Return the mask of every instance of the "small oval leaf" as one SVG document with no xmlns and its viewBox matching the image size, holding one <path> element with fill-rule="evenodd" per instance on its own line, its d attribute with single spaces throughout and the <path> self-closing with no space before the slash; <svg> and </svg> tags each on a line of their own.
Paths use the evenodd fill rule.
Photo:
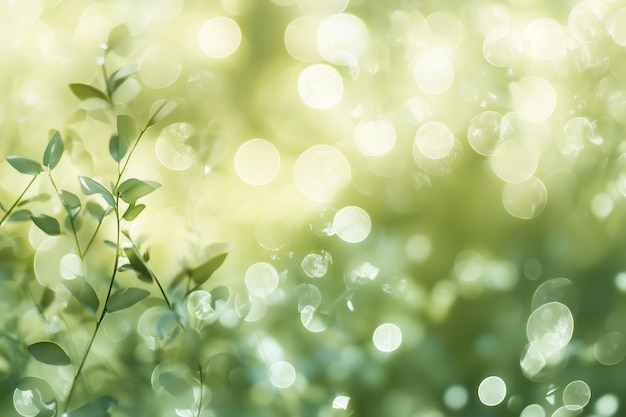
<svg viewBox="0 0 626 417">
<path fill-rule="evenodd" d="M 100 194 L 111 207 L 115 207 L 116 203 L 115 199 L 111 193 L 103 186 L 95 180 L 88 177 L 83 176 L 79 176 L 79 179 L 82 191 L 87 195 L 96 194 Z"/>
<path fill-rule="evenodd" d="M 120 162 L 123 157 L 126 153 L 128 149 L 128 145 L 124 141 L 120 140 L 119 135 L 112 135 L 109 141 L 109 152 L 112 157 L 116 162 Z"/>
<path fill-rule="evenodd" d="M 48 287 L 44 287 L 43 290 L 40 300 L 40 307 L 43 311 L 44 310 L 49 306 L 51 305 L 55 298 L 56 292 L 50 288 Z"/>
<path fill-rule="evenodd" d="M 8 222 L 14 222 L 25 221 L 30 220 L 30 217 L 32 214 L 30 210 L 22 209 L 24 210 L 18 210 L 12 213 L 6 220 Z"/>
<path fill-rule="evenodd" d="M 208 249 L 209 255 L 208 259 L 191 270 L 189 274 L 190 276 L 197 285 L 200 285 L 209 279 L 213 274 L 224 262 L 228 254 L 233 248 L 233 244 L 219 243 L 210 246 Z"/>
<path fill-rule="evenodd" d="M 172 372 L 164 372 L 158 378 L 159 382 L 167 392 L 175 398 L 179 407 L 191 407 L 194 401 L 193 389 L 188 380 L 177 374 Z"/>
<path fill-rule="evenodd" d="M 86 404 L 80 407 L 70 411 L 63 414 L 63 417 L 104 417 L 109 416 L 109 412 L 117 403 L 117 399 L 111 396 L 102 396 L 94 401 Z"/>
<path fill-rule="evenodd" d="M 134 138 L 136 134 L 136 125 L 134 120 L 131 116 L 127 115 L 118 115 L 117 120 L 117 125 L 118 135 L 121 141 L 125 143 L 127 147 L 131 143 Z"/>
<path fill-rule="evenodd" d="M 167 100 L 159 105 L 157 109 L 146 125 L 146 129 L 147 128 L 155 124 L 164 118 L 168 115 L 177 107 L 177 103 L 171 100 Z"/>
<path fill-rule="evenodd" d="M 21 200 L 17 205 L 19 207 L 23 206 L 32 202 L 43 202 L 49 200 L 50 196 L 50 195 L 46 193 L 42 193 L 30 198 Z"/>
<path fill-rule="evenodd" d="M 108 87 L 111 94 L 113 94 L 124 82 L 130 76 L 138 72 L 139 68 L 139 63 L 133 63 L 119 69 L 112 73 L 108 80 Z"/>
<path fill-rule="evenodd" d="M 86 204 L 86 208 L 88 213 L 95 219 L 99 222 L 103 219 L 106 214 L 105 210 L 101 205 L 96 202 L 92 201 L 88 201 Z"/>
<path fill-rule="evenodd" d="M 128 288 L 126 290 L 112 294 L 107 302 L 106 307 L 108 312 L 113 312 L 124 309 L 130 307 L 140 301 L 149 296 L 150 293 L 147 290 L 138 288 Z"/>
<path fill-rule="evenodd" d="M 120 44 L 127 38 L 128 38 L 130 33 L 128 28 L 126 24 L 119 24 L 112 29 L 109 33 L 106 43 L 107 47 L 107 50 L 111 50 L 116 48 Z"/>
<path fill-rule="evenodd" d="M 143 281 L 148 283 L 152 283 L 152 275 L 148 267 L 145 263 L 142 257 L 134 246 L 124 248 L 124 252 L 129 261 L 132 268 L 137 274 L 138 278 Z"/>
<path fill-rule="evenodd" d="M 89 85 L 77 83 L 68 85 L 71 90 L 77 98 L 83 101 L 90 99 L 99 99 L 107 102 L 107 97 L 105 93 L 98 89 Z"/>
<path fill-rule="evenodd" d="M 80 211 L 81 207 L 81 202 L 79 198 L 74 194 L 70 192 L 65 190 L 61 190 L 60 197 L 62 203 L 68 213 L 72 218 L 76 216 L 76 214 Z"/>
<path fill-rule="evenodd" d="M 84 307 L 92 314 L 96 315 L 99 305 L 99 300 L 95 291 L 89 282 L 84 279 L 77 278 L 72 280 L 66 280 L 63 282 L 65 286 L 70 292 L 80 303 Z"/>
<path fill-rule="evenodd" d="M 30 345 L 26 348 L 33 356 L 34 358 L 43 363 L 53 365 L 68 365 L 72 363 L 71 359 L 60 346 L 53 342 L 39 342 Z"/>
<path fill-rule="evenodd" d="M 120 184 L 117 190 L 118 194 L 125 202 L 129 204 L 133 204 L 140 198 L 150 193 L 161 186 L 159 183 L 152 181 L 142 181 L 135 178 L 132 178 L 127 180 Z"/>
<path fill-rule="evenodd" d="M 123 219 L 130 221 L 134 220 L 145 208 L 146 206 L 143 204 L 139 204 L 137 205 L 131 204 L 123 215 Z"/>
<path fill-rule="evenodd" d="M 43 171 L 41 164 L 35 161 L 25 158 L 18 156 L 9 156 L 6 158 L 8 163 L 21 173 L 34 176 L 37 175 Z"/>
<path fill-rule="evenodd" d="M 59 131 L 55 131 L 45 150 L 43 160 L 43 165 L 50 169 L 54 169 L 56 167 L 60 160 L 64 151 L 64 147 L 63 142 L 61 135 Z"/>
<path fill-rule="evenodd" d="M 53 236 L 59 235 L 61 233 L 60 229 L 60 225 L 56 218 L 49 216 L 45 214 L 40 214 L 36 216 L 30 216 L 31 219 L 36 226 L 47 234 Z"/>
</svg>

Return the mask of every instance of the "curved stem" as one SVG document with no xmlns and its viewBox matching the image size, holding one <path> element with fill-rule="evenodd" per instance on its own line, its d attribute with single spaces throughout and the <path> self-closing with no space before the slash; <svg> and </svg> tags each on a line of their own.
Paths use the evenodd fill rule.
<svg viewBox="0 0 626 417">
<path fill-rule="evenodd" d="M 0 221 L 0 225 L 2 225 L 12 212 L 22 199 L 29 189 L 34 183 L 34 182 L 37 177 L 38 176 L 33 176 L 33 177 L 26 187 L 20 195 L 12 205 L 6 212 Z"/>
</svg>

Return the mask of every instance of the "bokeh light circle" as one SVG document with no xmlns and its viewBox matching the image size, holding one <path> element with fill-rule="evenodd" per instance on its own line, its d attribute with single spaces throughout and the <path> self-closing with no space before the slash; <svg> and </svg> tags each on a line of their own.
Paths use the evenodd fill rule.
<svg viewBox="0 0 626 417">
<path fill-rule="evenodd" d="M 528 318 L 526 329 L 527 336 L 529 341 L 534 348 L 546 358 L 560 351 L 567 346 L 573 334 L 574 326 L 574 319 L 569 309 L 564 304 L 557 302 L 549 302 L 536 309 Z"/>
<path fill-rule="evenodd" d="M 489 376 L 481 381 L 478 388 L 478 395 L 481 402 L 488 406 L 494 406 L 500 404 L 504 399 L 506 395 L 507 389 L 506 385 L 503 379 L 497 376 Z"/>
<path fill-rule="evenodd" d="M 502 196 L 502 201 L 505 209 L 511 216 L 522 219 L 531 219 L 540 215 L 543 211 L 547 203 L 547 191 L 545 185 L 537 177 L 532 177 L 527 180 L 517 183 L 507 183 L 504 188 Z"/>
<path fill-rule="evenodd" d="M 415 135 L 414 145 L 421 154 L 430 159 L 437 160 L 447 157 L 453 149 L 455 142 L 454 136 L 448 127 L 448 126 L 443 123 L 435 121 L 431 121 L 423 124 L 417 131 Z"/>
<path fill-rule="evenodd" d="M 355 206 L 346 206 L 336 212 L 333 221 L 333 226 L 338 237 L 342 240 L 349 243 L 357 243 L 366 239 L 370 232 L 371 228 L 371 220 L 366 211 L 359 207 Z"/>
<path fill-rule="evenodd" d="M 454 68 L 447 54 L 437 50 L 427 51 L 420 56 L 415 63 L 414 72 L 414 79 L 418 87 L 427 94 L 436 95 L 444 93 L 450 88 L 453 82 L 455 74 Z"/>
<path fill-rule="evenodd" d="M 217 16 L 206 21 L 201 28 L 198 36 L 198 40 L 201 50 L 208 56 L 212 58 L 221 59 L 226 58 L 235 53 L 239 47 L 242 39 L 242 34 L 239 25 L 233 19 L 223 16 Z"/>
<path fill-rule="evenodd" d="M 273 265 L 266 262 L 259 262 L 250 266 L 245 273 L 245 284 L 248 290 L 257 297 L 265 297 L 271 293 L 277 288 L 279 281 L 279 276 L 277 270 Z"/>
<path fill-rule="evenodd" d="M 290 55 L 297 60 L 304 62 L 311 62 L 320 60 L 321 56 L 317 48 L 316 36 L 321 22 L 320 18 L 313 16 L 300 16 L 289 23 L 285 31 L 284 40 L 285 47 Z"/>
<path fill-rule="evenodd" d="M 394 148 L 396 141 L 396 132 L 394 126 L 390 123 L 383 120 L 376 120 L 359 125 L 355 129 L 355 143 L 359 151 L 365 155 L 370 156 L 382 156 L 387 154 Z"/>
<path fill-rule="evenodd" d="M 368 42 L 368 34 L 366 26 L 360 18 L 350 14 L 336 14 L 327 18 L 320 24 L 317 34 L 317 47 L 320 54 L 326 61 L 338 65 L 353 65 L 366 49 Z"/>
<path fill-rule="evenodd" d="M 322 203 L 328 203 L 336 194 L 350 183 L 351 179 L 351 169 L 347 158 L 335 147 L 328 145 L 315 145 L 302 153 L 295 162 L 294 169 L 294 181 L 297 188 L 300 193 L 311 200 Z"/>
<path fill-rule="evenodd" d="M 525 120 L 531 122 L 540 122 L 549 118 L 553 113 L 556 107 L 557 99 L 557 94 L 555 88 L 549 81 L 544 78 L 536 76 L 529 76 L 510 84 L 509 89 L 514 110 L 519 113 L 520 117 Z"/>
<path fill-rule="evenodd" d="M 292 364 L 286 361 L 277 361 L 270 366 L 270 379 L 272 383 L 275 387 L 283 389 L 288 388 L 293 385 L 296 379 L 297 374 L 295 369 Z"/>
<path fill-rule="evenodd" d="M 177 51 L 171 47 L 164 45 L 154 45 L 147 49 L 141 57 L 139 65 L 139 75 L 143 83 L 148 87 L 157 89 L 169 87 L 178 79 L 182 71 L 182 63 Z"/>
<path fill-rule="evenodd" d="M 337 70 L 330 66 L 325 64 L 314 64 L 304 69 L 301 73 L 298 79 L 298 90 L 300 97 L 306 105 L 315 109 L 330 109 L 339 103 L 343 95 L 344 86 L 341 76 Z"/>
<path fill-rule="evenodd" d="M 155 152 L 158 159 L 164 166 L 172 170 L 178 171 L 185 170 L 192 166 L 195 159 L 195 154 L 194 149 L 188 144 L 194 133 L 193 127 L 187 123 L 181 122 L 171 124 L 164 128 L 161 132 L 155 144 Z"/>
<path fill-rule="evenodd" d="M 251 185 L 265 185 L 273 181 L 279 173 L 280 167 L 280 154 L 277 148 L 270 142 L 260 138 L 256 138 L 245 142 L 240 146 L 236 152 L 234 160 L 235 170 L 240 178 L 245 182 Z"/>
<path fill-rule="evenodd" d="M 384 323 L 376 328 L 372 336 L 374 345 L 379 351 L 387 353 L 392 352 L 399 348 L 402 342 L 402 332 L 398 326 L 392 323 Z"/>
</svg>

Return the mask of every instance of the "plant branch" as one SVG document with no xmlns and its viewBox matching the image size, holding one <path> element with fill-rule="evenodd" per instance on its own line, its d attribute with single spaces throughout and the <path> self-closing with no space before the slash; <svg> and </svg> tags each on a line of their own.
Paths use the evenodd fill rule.
<svg viewBox="0 0 626 417">
<path fill-rule="evenodd" d="M 86 246 L 84 250 L 84 254 L 88 254 L 87 253 L 95 238 L 101 226 L 102 222 L 103 221 L 100 221 L 97 226 L 94 232 Z"/>
<path fill-rule="evenodd" d="M 118 208 L 119 197 L 116 197 L 116 204 L 114 208 L 116 219 L 117 228 L 116 237 L 116 251 L 113 268 L 106 297 L 102 311 L 99 316 L 94 330 L 82 359 L 78 367 L 64 406 L 64 412 L 66 411 L 69 404 L 77 382 L 85 363 L 102 322 L 106 316 L 107 310 L 106 305 L 111 295 L 117 273 L 120 253 L 120 225 L 121 221 Z"/>
<path fill-rule="evenodd" d="M 144 134 L 148 128 L 148 126 L 145 126 L 140 132 L 138 136 L 130 150 L 122 167 L 121 171 L 119 171 L 118 178 L 115 185 L 114 189 L 116 191 L 121 181 L 122 177 L 135 150 L 137 146 Z"/>
<path fill-rule="evenodd" d="M 37 177 L 38 176 L 33 176 L 33 177 L 26 187 L 20 195 L 12 205 L 6 212 L 0 221 L 0 225 L 2 225 L 22 199 L 29 189 L 34 183 L 34 182 Z"/>
</svg>

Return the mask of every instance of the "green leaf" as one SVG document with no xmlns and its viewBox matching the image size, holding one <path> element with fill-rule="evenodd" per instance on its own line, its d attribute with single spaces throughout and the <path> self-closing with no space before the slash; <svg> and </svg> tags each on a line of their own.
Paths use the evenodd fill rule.
<svg viewBox="0 0 626 417">
<path fill-rule="evenodd" d="M 111 409 L 117 404 L 117 400 L 111 396 L 102 396 L 94 401 L 86 404 L 80 407 L 75 409 L 68 412 L 63 413 L 63 417 L 104 417 L 108 416 Z"/>
<path fill-rule="evenodd" d="M 61 190 L 60 197 L 62 203 L 68 213 L 72 218 L 76 216 L 76 214 L 80 211 L 81 207 L 81 202 L 79 198 L 74 194 L 70 192 L 65 190 Z"/>
<path fill-rule="evenodd" d="M 41 164 L 35 161 L 25 158 L 18 156 L 9 156 L 6 158 L 8 163 L 21 173 L 35 176 L 43 171 Z"/>
<path fill-rule="evenodd" d="M 99 99 L 104 101 L 108 101 L 106 94 L 100 90 L 96 88 L 89 85 L 77 83 L 75 83 L 68 85 L 76 97 L 82 101 L 95 98 L 95 99 Z"/>
<path fill-rule="evenodd" d="M 33 356 L 34 358 L 43 363 L 53 365 L 68 365 L 72 363 L 71 359 L 60 346 L 53 342 L 39 342 L 30 345 L 26 348 Z"/>
<path fill-rule="evenodd" d="M 39 410 L 35 417 L 55 417 L 56 415 L 57 405 L 56 394 L 47 382 L 39 378 L 33 377 L 26 377 L 17 382 L 16 387 L 22 391 L 26 391 L 33 394 L 30 399 L 35 410 Z M 29 412 L 28 415 L 32 415 Z"/>
<path fill-rule="evenodd" d="M 36 226 L 47 234 L 53 236 L 59 235 L 61 233 L 60 229 L 60 225 L 56 218 L 49 216 L 45 214 L 41 214 L 33 217 L 32 214 L 30 217 Z"/>
<path fill-rule="evenodd" d="M 43 160 L 43 165 L 50 169 L 54 169 L 56 167 L 60 160 L 64 151 L 64 147 L 63 142 L 61 135 L 59 131 L 55 131 L 45 150 Z"/>
<path fill-rule="evenodd" d="M 125 181 L 119 185 L 117 191 L 120 197 L 127 203 L 132 205 L 140 198 L 150 193 L 161 186 L 159 183 L 152 181 L 143 181 L 133 178 L 132 178 Z"/>
<path fill-rule="evenodd" d="M 30 210 L 22 209 L 24 210 L 18 210 L 12 213 L 6 220 L 8 222 L 14 222 L 25 221 L 30 220 L 30 215 L 31 217 L 32 213 Z"/>
<path fill-rule="evenodd" d="M 133 246 L 124 248 L 124 252 L 129 261 L 132 268 L 137 274 L 138 278 L 143 281 L 148 283 L 152 283 L 152 276 L 151 272 L 148 267 L 143 260 L 136 247 Z"/>
<path fill-rule="evenodd" d="M 131 143 L 136 134 L 136 125 L 134 120 L 131 116 L 127 115 L 118 115 L 117 120 L 117 125 L 118 135 L 127 145 Z"/>
<path fill-rule="evenodd" d="M 210 304 L 213 309 L 217 310 L 225 308 L 226 305 L 230 297 L 230 292 L 229 288 L 223 285 L 221 285 L 210 291 L 211 296 L 211 300 Z"/>
<path fill-rule="evenodd" d="M 128 145 L 121 141 L 118 135 L 112 135 L 109 141 L 109 152 L 112 157 L 116 162 L 120 162 L 123 157 L 128 149 Z"/>
<path fill-rule="evenodd" d="M 118 267 L 118 272 L 123 272 L 131 270 L 134 270 L 132 266 L 133 265 L 128 264 L 124 264 Z"/>
<path fill-rule="evenodd" d="M 85 279 L 78 278 L 71 280 L 64 280 L 63 284 L 80 303 L 84 307 L 92 314 L 96 315 L 99 305 L 99 300 L 95 291 L 89 282 Z"/>
<path fill-rule="evenodd" d="M 139 204 L 137 205 L 131 204 L 122 216 L 124 220 L 130 221 L 134 220 L 145 208 L 146 206 L 143 204 Z"/>
<path fill-rule="evenodd" d="M 48 287 L 43 287 L 43 291 L 40 300 L 40 307 L 43 311 L 44 310 L 49 306 L 50 306 L 53 301 L 55 297 L 55 291 Z"/>
<path fill-rule="evenodd" d="M 103 219 L 106 214 L 105 210 L 101 205 L 97 203 L 92 201 L 88 201 L 86 204 L 86 208 L 88 213 L 95 219 L 99 222 Z"/>
<path fill-rule="evenodd" d="M 208 259 L 203 262 L 189 271 L 189 275 L 194 282 L 198 285 L 200 285 L 209 279 L 213 274 L 224 262 L 229 252 L 233 249 L 234 245 L 226 243 L 219 243 L 210 246 L 208 249 L 209 255 Z"/>
<path fill-rule="evenodd" d="M 117 124 L 118 134 L 111 136 L 109 143 L 109 151 L 111 155 L 116 162 L 120 162 L 128 150 L 131 142 L 136 133 L 136 131 L 134 119 L 127 115 L 119 115 L 117 118 Z"/>
<path fill-rule="evenodd" d="M 147 128 L 155 124 L 164 118 L 168 115 L 177 107 L 177 103 L 171 100 L 167 100 L 160 104 L 156 111 L 146 124 L 146 128 Z"/>
<path fill-rule="evenodd" d="M 0 211 L 1 209 L 4 213 L 5 212 L 7 211 L 5 207 L 3 206 L 1 202 L 0 203 Z"/>
<path fill-rule="evenodd" d="M 178 407 L 185 407 L 190 408 L 194 402 L 193 388 L 190 384 L 188 380 L 173 372 L 164 372 L 159 375 L 158 381 L 166 391 L 176 399 Z"/>
<path fill-rule="evenodd" d="M 150 293 L 147 290 L 138 288 L 128 288 L 126 290 L 112 294 L 109 299 L 106 305 L 107 312 L 112 312 L 124 309 L 129 307 L 149 296 Z"/>
<path fill-rule="evenodd" d="M 71 218 L 68 214 L 63 220 L 63 224 L 65 229 L 68 230 L 72 230 L 77 232 L 82 228 L 83 222 L 83 217 L 78 216 L 72 217 Z"/>
<path fill-rule="evenodd" d="M 139 63 L 132 63 L 117 70 L 111 74 L 108 80 L 108 87 L 111 94 L 113 94 L 117 88 L 119 88 L 128 77 L 138 72 L 139 68 Z"/>
<path fill-rule="evenodd" d="M 22 200 L 16 206 L 20 207 L 32 202 L 42 202 L 46 201 L 50 199 L 50 195 L 46 193 L 42 193 L 31 198 Z"/>
<path fill-rule="evenodd" d="M 96 194 L 100 194 L 111 207 L 116 207 L 116 202 L 113 196 L 106 188 L 96 181 L 88 177 L 83 176 L 79 176 L 80 185 L 83 191 L 86 195 Z"/>
<path fill-rule="evenodd" d="M 104 240 L 104 243 L 105 245 L 114 249 L 118 247 L 117 246 L 116 243 L 109 240 Z"/>
<path fill-rule="evenodd" d="M 119 24 L 112 29 L 109 33 L 106 43 L 107 47 L 107 50 L 111 50 L 115 49 L 118 45 L 128 38 L 130 34 L 128 28 L 126 24 Z"/>
</svg>

